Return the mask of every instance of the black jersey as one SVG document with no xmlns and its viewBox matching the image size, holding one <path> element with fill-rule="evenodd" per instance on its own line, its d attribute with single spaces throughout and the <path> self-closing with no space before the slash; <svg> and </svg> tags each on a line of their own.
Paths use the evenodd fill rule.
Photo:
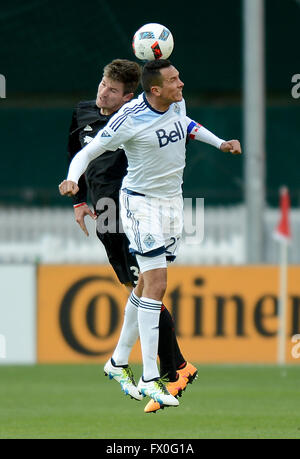
<svg viewBox="0 0 300 459">
<path fill-rule="evenodd" d="M 78 183 L 79 187 L 79 191 L 73 198 L 74 204 L 87 201 L 87 195 L 88 191 L 94 208 L 98 200 L 103 197 L 109 197 L 118 200 L 119 192 L 123 178 L 126 174 L 128 165 L 126 156 L 123 149 L 118 149 L 115 151 L 108 151 L 91 161 L 85 173 L 80 179 Z M 85 101 L 79 103 L 73 113 L 71 126 L 70 126 L 68 147 L 69 163 L 77 152 L 87 145 L 106 124 L 112 115 L 108 116 L 102 115 L 94 100 L 92 101 Z"/>
</svg>

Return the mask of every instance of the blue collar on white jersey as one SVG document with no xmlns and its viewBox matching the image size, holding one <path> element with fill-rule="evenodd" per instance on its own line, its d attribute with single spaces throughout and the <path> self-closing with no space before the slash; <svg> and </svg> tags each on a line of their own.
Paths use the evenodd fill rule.
<svg viewBox="0 0 300 459">
<path fill-rule="evenodd" d="M 144 101 L 149 108 L 156 113 L 161 115 L 166 113 L 169 110 L 167 110 L 163 112 L 157 110 L 152 107 L 148 101 L 146 97 L 145 93 L 142 94 L 143 96 Z"/>
</svg>

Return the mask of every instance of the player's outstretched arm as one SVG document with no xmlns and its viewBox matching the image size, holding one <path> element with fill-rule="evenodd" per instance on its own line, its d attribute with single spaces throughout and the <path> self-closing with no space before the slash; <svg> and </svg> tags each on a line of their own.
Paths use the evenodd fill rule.
<svg viewBox="0 0 300 459">
<path fill-rule="evenodd" d="M 225 142 L 224 139 L 222 139 L 218 137 L 210 131 L 200 124 L 191 119 L 187 117 L 186 116 L 187 128 L 187 134 L 190 139 L 194 139 L 202 142 L 207 143 L 219 149 L 220 148 L 221 144 Z"/>
<path fill-rule="evenodd" d="M 131 123 L 130 119 L 120 113 L 122 109 L 112 117 L 108 125 L 107 125 L 101 130 L 98 133 L 87 145 L 74 156 L 70 164 L 66 184 L 64 180 L 59 186 L 61 194 L 71 196 L 77 193 L 79 188 L 75 191 L 74 184 L 77 184 L 79 179 L 85 171 L 92 160 L 101 155 L 107 150 L 114 151 L 123 143 L 133 136 L 131 128 L 130 130 Z M 109 127 L 111 123 L 114 128 Z M 117 128 L 115 127 L 115 123 L 117 123 Z"/>
<path fill-rule="evenodd" d="M 74 156 L 70 164 L 67 179 L 60 183 L 59 188 L 60 194 L 64 196 L 74 196 L 79 190 L 78 184 L 79 179 L 85 171 L 91 160 L 102 154 L 106 151 L 106 148 L 101 145 L 101 139 L 99 133 L 101 134 L 102 130 L 101 130 L 94 139 Z"/>
<path fill-rule="evenodd" d="M 204 142 L 212 145 L 224 152 L 229 152 L 233 154 L 242 154 L 240 142 L 237 140 L 232 140 L 226 141 L 218 137 L 203 126 L 187 117 L 186 116 L 187 124 L 187 130 L 188 136 L 192 139 Z"/>
</svg>

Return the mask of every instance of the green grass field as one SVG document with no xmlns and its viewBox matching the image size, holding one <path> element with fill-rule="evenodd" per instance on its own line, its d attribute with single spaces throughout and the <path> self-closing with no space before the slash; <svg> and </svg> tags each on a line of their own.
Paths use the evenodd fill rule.
<svg viewBox="0 0 300 459">
<path fill-rule="evenodd" d="M 176 408 L 169 408 L 154 414 L 146 414 L 142 411 L 147 401 L 137 402 L 124 395 L 115 381 L 110 381 L 103 374 L 102 367 L 95 365 L 38 365 L 34 366 L 0 366 L 0 439 L 22 438 L 137 439 L 252 438 L 300 438 L 300 365 L 279 368 L 272 366 L 199 366 L 199 379 L 189 386 L 180 400 L 180 406 Z M 140 373 L 140 366 L 132 366 L 138 379 Z"/>
</svg>

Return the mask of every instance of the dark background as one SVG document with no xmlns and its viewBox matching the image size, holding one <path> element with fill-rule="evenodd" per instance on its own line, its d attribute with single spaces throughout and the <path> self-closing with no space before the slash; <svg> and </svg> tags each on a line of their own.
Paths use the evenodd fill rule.
<svg viewBox="0 0 300 459">
<path fill-rule="evenodd" d="M 178 69 L 185 84 L 184 92 L 189 115 L 221 137 L 243 139 L 242 118 L 243 103 L 242 98 L 243 71 L 242 0 L 216 0 L 187 3 L 170 1 L 154 4 L 135 1 L 125 2 L 63 0 L 59 1 L 13 1 L 1 3 L 0 22 L 0 73 L 6 77 L 6 99 L 0 99 L 1 164 L 0 169 L 0 205 L 12 204 L 41 205 L 69 205 L 69 200 L 59 197 L 57 185 L 65 177 L 67 169 L 66 154 L 67 135 L 73 108 L 79 100 L 94 99 L 104 65 L 116 57 L 135 59 L 131 49 L 132 35 L 142 25 L 149 22 L 158 22 L 167 26 L 173 33 L 175 45 L 171 60 Z M 283 183 L 290 187 L 293 206 L 300 205 L 299 155 L 300 99 L 292 99 L 291 92 L 293 75 L 300 72 L 299 32 L 300 28 L 300 3 L 296 0 L 266 0 L 265 22 L 266 28 L 266 139 L 267 203 L 277 205 L 279 188 Z M 243 180 L 244 157 L 232 157 L 199 142 L 189 142 L 184 190 L 185 196 L 205 197 L 206 204 L 223 204 L 240 203 L 244 201 Z"/>
</svg>

